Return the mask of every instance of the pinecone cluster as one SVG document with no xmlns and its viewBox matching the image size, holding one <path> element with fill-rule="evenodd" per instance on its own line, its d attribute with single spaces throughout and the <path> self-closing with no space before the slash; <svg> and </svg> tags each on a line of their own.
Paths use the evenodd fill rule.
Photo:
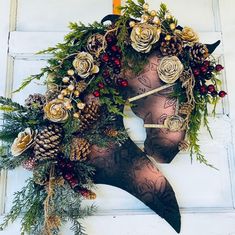
<svg viewBox="0 0 235 235">
<path fill-rule="evenodd" d="M 32 96 L 32 94 L 28 96 L 28 97 L 25 101 L 25 106 L 29 108 L 30 109 L 42 109 L 45 103 L 46 103 L 46 99 L 45 96 L 38 93 L 36 93 L 34 94 Z"/>
<path fill-rule="evenodd" d="M 60 144 L 62 140 L 63 136 L 63 131 L 62 127 L 56 124 L 51 124 L 47 126 L 46 126 L 41 130 L 39 132 L 35 140 L 35 144 L 34 149 L 35 158 L 39 160 L 43 160 L 48 159 L 55 158 L 58 154 L 60 150 Z"/>
<path fill-rule="evenodd" d="M 183 45 L 181 39 L 176 36 L 172 36 L 169 40 L 165 38 L 162 42 L 160 48 L 160 52 L 161 50 L 162 55 L 167 56 L 173 56 L 173 55 L 177 56 L 181 53 L 183 49 Z"/>
<path fill-rule="evenodd" d="M 82 138 L 74 138 L 72 141 L 71 145 L 70 154 L 70 160 L 73 161 L 84 161 L 86 160 L 88 155 L 90 152 L 90 144 L 86 139 Z"/>
<path fill-rule="evenodd" d="M 190 58 L 193 62 L 198 63 L 203 63 L 205 59 L 209 56 L 209 54 L 207 46 L 201 43 L 195 43 L 193 47 L 189 49 L 189 52 Z"/>
<path fill-rule="evenodd" d="M 81 110 L 79 131 L 82 132 L 90 128 L 95 121 L 99 118 L 99 113 L 100 107 L 99 105 L 92 102 L 92 103 L 85 106 L 83 110 Z"/>
</svg>

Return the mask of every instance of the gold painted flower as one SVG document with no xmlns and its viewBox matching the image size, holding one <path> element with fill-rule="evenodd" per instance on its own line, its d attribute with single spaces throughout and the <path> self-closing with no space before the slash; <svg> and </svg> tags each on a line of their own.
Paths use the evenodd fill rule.
<svg viewBox="0 0 235 235">
<path fill-rule="evenodd" d="M 149 24 L 147 23 L 138 23 L 140 24 L 136 24 L 133 28 L 130 36 L 131 42 L 132 47 L 137 51 L 143 53 L 148 53 L 151 49 L 153 44 L 154 44 L 159 40 L 161 31 L 160 32 L 160 28 L 157 27 Z"/>
<path fill-rule="evenodd" d="M 87 45 L 87 50 L 88 50 L 90 54 L 95 55 L 97 57 L 99 56 L 101 52 L 102 52 L 106 49 L 107 45 L 107 42 L 104 36 L 98 33 L 93 35 L 92 35 L 88 38 Z"/>
<path fill-rule="evenodd" d="M 73 62 L 73 65 L 75 69 L 76 70 L 78 75 L 82 78 L 86 78 L 91 75 L 99 72 L 99 68 L 98 66 L 94 64 L 94 60 L 91 54 L 90 54 L 86 52 L 79 52 Z"/>
<path fill-rule="evenodd" d="M 66 107 L 67 103 L 71 101 L 68 99 L 62 99 L 64 100 L 58 99 L 53 99 L 44 106 L 44 117 L 49 120 L 53 122 L 64 122 L 68 119 L 69 115 Z"/>
<path fill-rule="evenodd" d="M 192 28 L 188 27 L 184 27 L 182 31 L 178 30 L 175 31 L 175 34 L 181 38 L 182 40 L 190 43 L 194 43 L 199 42 L 199 38 L 197 34 Z"/>
<path fill-rule="evenodd" d="M 175 56 L 165 56 L 167 57 L 163 57 L 160 62 L 158 68 L 158 74 L 160 79 L 164 82 L 170 84 L 175 82 L 180 76 L 183 71 L 184 68 L 183 65 L 179 59 Z"/>
<path fill-rule="evenodd" d="M 11 147 L 11 152 L 13 156 L 18 156 L 20 155 L 29 148 L 33 145 L 35 137 L 37 132 L 36 132 L 29 128 L 26 128 L 25 130 L 19 133 L 17 137 L 14 141 Z"/>
</svg>

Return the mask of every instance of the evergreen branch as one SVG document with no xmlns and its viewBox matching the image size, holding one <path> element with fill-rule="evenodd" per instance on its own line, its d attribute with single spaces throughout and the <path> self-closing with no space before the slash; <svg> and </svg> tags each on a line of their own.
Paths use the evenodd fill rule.
<svg viewBox="0 0 235 235">
<path fill-rule="evenodd" d="M 0 96 L 0 110 L 4 111 L 8 111 L 13 112 L 11 111 L 26 112 L 27 110 L 27 108 L 21 105 L 16 102 L 12 101 L 12 99 L 8 98 L 7 98 Z"/>
</svg>

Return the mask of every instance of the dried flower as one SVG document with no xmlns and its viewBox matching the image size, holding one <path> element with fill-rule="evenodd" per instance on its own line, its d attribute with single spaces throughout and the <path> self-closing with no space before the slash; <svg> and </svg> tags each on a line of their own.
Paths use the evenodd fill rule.
<svg viewBox="0 0 235 235">
<path fill-rule="evenodd" d="M 58 99 L 54 99 L 49 102 L 44 106 L 44 110 L 45 118 L 53 122 L 65 122 L 69 116 L 68 113 L 66 106 L 67 103 L 71 101 L 65 97 L 63 100 Z"/>
<path fill-rule="evenodd" d="M 185 127 L 185 121 L 181 116 L 177 115 L 171 115 L 173 116 L 169 116 L 165 119 L 164 124 L 169 130 L 169 131 L 176 132 L 184 129 Z"/>
<path fill-rule="evenodd" d="M 130 36 L 132 44 L 131 42 L 131 44 L 134 49 L 139 52 L 146 53 L 148 53 L 151 49 L 153 44 L 157 42 L 159 40 L 160 36 L 160 28 L 158 28 L 155 26 L 145 23 L 138 23 L 140 24 L 136 24 L 133 28 Z"/>
<path fill-rule="evenodd" d="M 182 31 L 178 30 L 175 31 L 175 34 L 181 38 L 182 40 L 190 43 L 194 43 L 199 42 L 199 38 L 198 36 L 192 28 L 188 27 L 184 27 Z"/>
<path fill-rule="evenodd" d="M 90 54 L 86 52 L 79 52 L 73 62 L 73 65 L 75 69 L 76 70 L 78 75 L 82 78 L 86 78 L 91 75 L 99 72 L 99 68 L 98 66 L 94 64 L 94 60 L 91 54 Z"/>
<path fill-rule="evenodd" d="M 183 71 L 184 68 L 183 65 L 179 59 L 175 56 L 167 56 L 162 58 L 158 67 L 158 73 L 159 77 L 163 82 L 168 83 L 174 83 L 180 76 Z"/>
<path fill-rule="evenodd" d="M 29 148 L 33 145 L 35 137 L 37 132 L 32 130 L 33 129 L 27 128 L 25 130 L 19 133 L 17 137 L 14 141 L 11 147 L 11 151 L 13 156 L 18 156 L 20 155 Z"/>
</svg>

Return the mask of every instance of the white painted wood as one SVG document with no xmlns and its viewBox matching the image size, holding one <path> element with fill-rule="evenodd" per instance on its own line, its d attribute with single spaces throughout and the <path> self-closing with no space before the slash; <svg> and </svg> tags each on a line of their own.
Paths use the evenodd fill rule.
<svg viewBox="0 0 235 235">
<path fill-rule="evenodd" d="M 112 13 L 112 0 L 86 0 L 88 1 L 80 0 L 33 0 L 18 0 L 17 23 L 17 30 L 20 31 L 66 31 L 68 26 L 69 22 L 77 22 L 81 21 L 84 23 L 93 23 L 93 21 L 99 21 L 106 15 Z"/>
</svg>

